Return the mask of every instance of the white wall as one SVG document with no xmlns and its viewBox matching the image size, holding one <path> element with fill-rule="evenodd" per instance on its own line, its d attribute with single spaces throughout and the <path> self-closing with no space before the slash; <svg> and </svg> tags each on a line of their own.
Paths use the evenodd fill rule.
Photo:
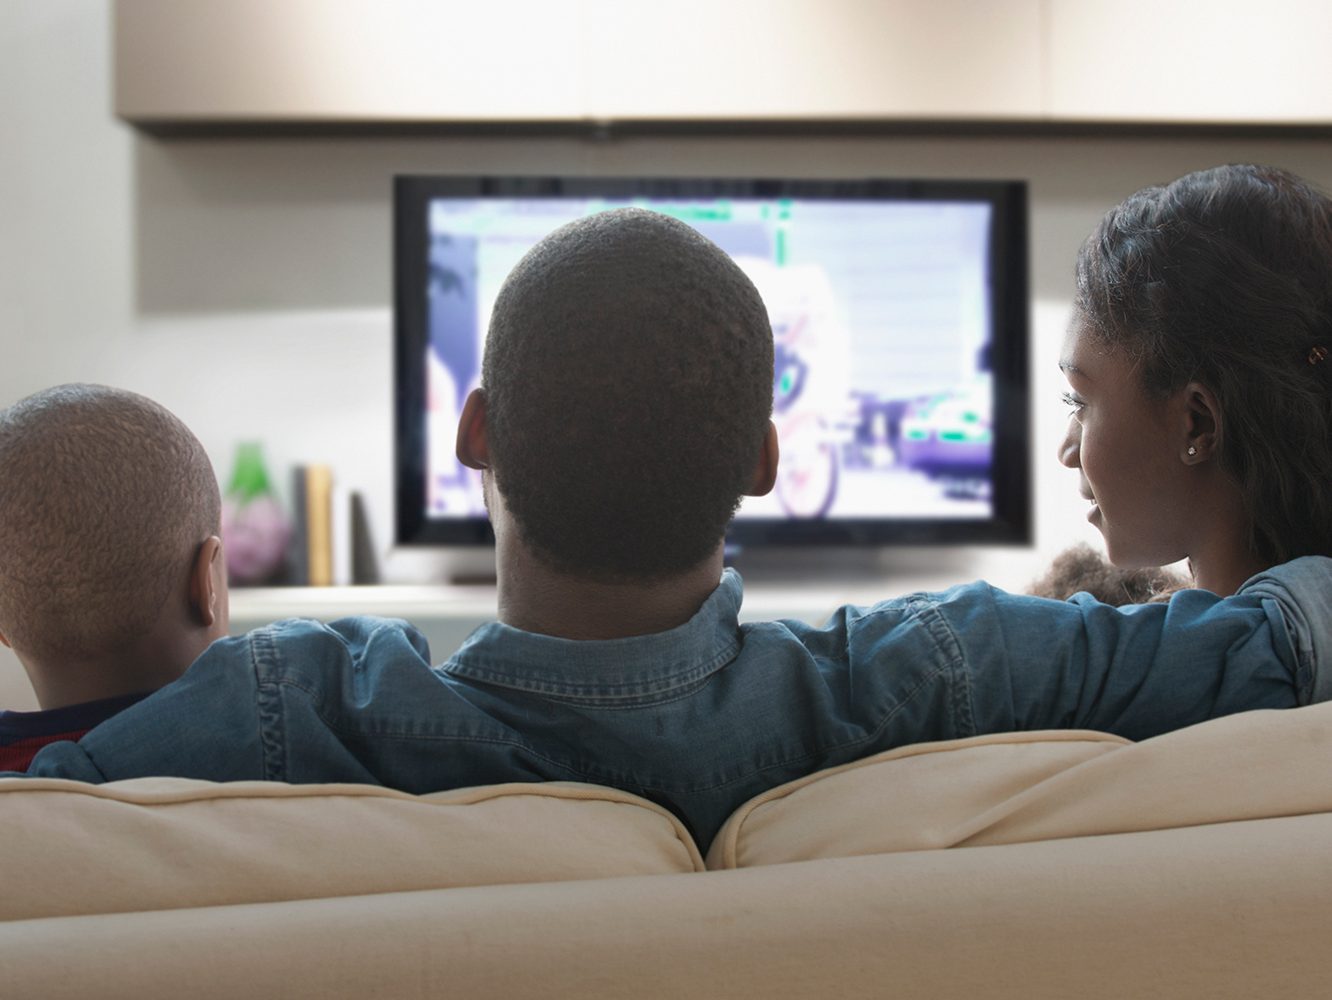
<svg viewBox="0 0 1332 1000">
<path fill-rule="evenodd" d="M 8 0 L 0 5 L 0 406 L 53 383 L 84 379 L 117 384 L 158 398 L 196 430 L 225 478 L 237 439 L 261 438 L 276 472 L 297 461 L 331 461 L 341 480 L 367 492 L 377 543 L 387 547 L 391 531 L 390 176 L 405 171 L 592 173 L 987 176 L 1025 178 L 1031 184 L 1038 535 L 1034 550 L 916 554 L 905 562 L 1021 588 L 1057 550 L 1076 540 L 1094 540 L 1073 477 L 1052 458 L 1064 422 L 1056 362 L 1071 293 L 1071 265 L 1078 243 L 1107 207 L 1142 185 L 1228 160 L 1277 162 L 1332 188 L 1332 142 L 1315 139 L 990 137 L 759 138 L 681 137 L 596 141 L 533 137 L 154 140 L 137 134 L 111 117 L 109 7 L 105 0 Z M 440 557 L 392 557 L 388 568 L 398 579 L 424 579 L 441 573 Z M 6 667 L 0 660 L 0 704 Z"/>
</svg>

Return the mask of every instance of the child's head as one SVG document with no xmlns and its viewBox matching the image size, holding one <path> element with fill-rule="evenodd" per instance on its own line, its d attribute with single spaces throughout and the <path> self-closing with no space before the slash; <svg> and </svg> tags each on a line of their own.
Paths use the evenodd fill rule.
<svg viewBox="0 0 1332 1000">
<path fill-rule="evenodd" d="M 137 394 L 103 386 L 75 384 L 44 390 L 0 411 L 0 635 L 24 663 L 43 708 L 155 688 L 177 677 L 208 643 L 226 633 L 228 613 L 224 566 L 218 539 L 221 500 L 207 454 L 192 433 L 165 408 Z"/>
<path fill-rule="evenodd" d="M 1168 599 L 1173 592 L 1187 586 L 1186 582 L 1167 569 L 1156 567 L 1124 569 L 1111 565 L 1090 545 L 1080 544 L 1064 550 L 1056 556 L 1045 574 L 1029 586 L 1027 593 L 1058 600 L 1065 600 L 1080 592 L 1087 592 L 1099 602 L 1116 606 L 1156 602 Z"/>
<path fill-rule="evenodd" d="M 1234 164 L 1189 174 L 1167 185 L 1140 190 L 1110 211 L 1082 247 L 1077 261 L 1077 300 L 1070 343 L 1120 366 L 1142 399 L 1131 432 L 1124 432 L 1125 475 L 1133 464 L 1130 437 L 1144 457 L 1136 469 L 1136 502 L 1140 530 L 1120 534 L 1124 551 L 1141 542 L 1129 562 L 1166 562 L 1196 552 L 1167 552 L 1164 539 L 1189 533 L 1203 515 L 1202 497 L 1192 511 L 1167 494 L 1172 478 L 1196 490 L 1208 481 L 1185 472 L 1191 466 L 1218 469 L 1233 487 L 1245 545 L 1256 564 L 1270 565 L 1307 553 L 1332 554 L 1332 358 L 1322 359 L 1332 348 L 1332 201 L 1296 176 L 1274 168 Z M 1160 463 L 1152 466 L 1150 436 L 1168 438 Z M 1133 511 L 1112 512 L 1103 501 L 1093 518 L 1119 513 L 1121 527 Z M 1095 491 L 1083 446 L 1083 474 Z M 1155 547 L 1142 540 L 1153 530 L 1160 537 Z M 1070 461 L 1072 428 L 1061 454 Z M 1181 522 L 1170 527 L 1171 502 Z"/>
</svg>

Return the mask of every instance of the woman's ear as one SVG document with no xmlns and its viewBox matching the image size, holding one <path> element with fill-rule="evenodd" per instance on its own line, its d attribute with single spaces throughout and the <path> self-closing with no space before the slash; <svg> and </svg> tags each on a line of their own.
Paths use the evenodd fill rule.
<svg viewBox="0 0 1332 1000">
<path fill-rule="evenodd" d="M 779 461 L 779 446 L 776 428 L 771 419 L 768 423 L 760 453 L 754 472 L 754 476 L 746 495 L 755 496 L 764 496 L 774 488 Z"/>
<path fill-rule="evenodd" d="M 485 397 L 481 389 L 474 389 L 469 393 L 460 415 L 455 447 L 456 456 L 463 466 L 476 470 L 483 470 L 489 467 L 489 461 L 486 421 L 486 404 Z"/>
<path fill-rule="evenodd" d="M 1186 465 L 1194 465 L 1209 461 L 1217 455 L 1221 446 L 1223 429 L 1223 415 L 1219 401 L 1211 389 L 1201 383 L 1191 381 L 1182 391 L 1186 414 L 1187 430 L 1182 458 Z"/>
</svg>

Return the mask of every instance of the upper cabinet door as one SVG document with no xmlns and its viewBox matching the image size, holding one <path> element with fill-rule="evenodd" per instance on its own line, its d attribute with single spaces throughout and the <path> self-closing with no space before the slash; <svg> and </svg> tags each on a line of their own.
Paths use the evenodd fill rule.
<svg viewBox="0 0 1332 1000">
<path fill-rule="evenodd" d="M 1037 118 L 1041 113 L 1041 0 L 677 0 L 658 4 L 629 0 L 585 0 L 581 5 L 585 37 L 586 103 L 594 117 L 636 119 L 950 119 Z"/>
<path fill-rule="evenodd" d="M 116 112 L 134 122 L 366 122 L 645 119 L 1035 118 L 1040 114 L 1040 0 L 490 0 L 189 0 L 115 0 Z"/>
<path fill-rule="evenodd" d="M 443 0 L 115 0 L 115 99 L 117 115 L 134 122 L 375 122 L 535 120 L 581 117 L 580 19 L 571 15 L 572 4 L 532 0 L 479 2 Z"/>
<path fill-rule="evenodd" d="M 1307 124 L 1332 122 L 1332 5 L 1323 0 L 1049 0 L 1049 116 L 1055 120 L 1217 123 Z"/>
</svg>

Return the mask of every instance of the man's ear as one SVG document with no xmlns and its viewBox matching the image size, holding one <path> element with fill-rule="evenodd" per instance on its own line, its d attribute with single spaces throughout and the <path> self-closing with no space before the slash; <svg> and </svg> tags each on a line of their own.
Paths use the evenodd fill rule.
<svg viewBox="0 0 1332 1000">
<path fill-rule="evenodd" d="M 486 401 L 482 389 L 474 389 L 469 394 L 464 404 L 459 421 L 455 450 L 459 462 L 466 467 L 476 470 L 483 470 L 489 467 L 489 459 L 486 420 Z"/>
<path fill-rule="evenodd" d="M 1197 382 L 1191 382 L 1181 390 L 1186 422 L 1186 434 L 1180 458 L 1188 465 L 1196 465 L 1216 457 L 1221 446 L 1223 429 L 1223 413 L 1217 397 L 1207 386 Z"/>
<path fill-rule="evenodd" d="M 754 476 L 746 495 L 755 496 L 764 496 L 772 490 L 775 484 L 779 461 L 779 446 L 776 428 L 771 419 L 768 424 L 757 464 L 754 471 Z"/>
<path fill-rule="evenodd" d="M 228 613 L 225 562 L 220 538 L 213 534 L 200 545 L 190 574 L 190 605 L 196 621 L 208 629 L 220 625 L 225 626 Z"/>
</svg>

